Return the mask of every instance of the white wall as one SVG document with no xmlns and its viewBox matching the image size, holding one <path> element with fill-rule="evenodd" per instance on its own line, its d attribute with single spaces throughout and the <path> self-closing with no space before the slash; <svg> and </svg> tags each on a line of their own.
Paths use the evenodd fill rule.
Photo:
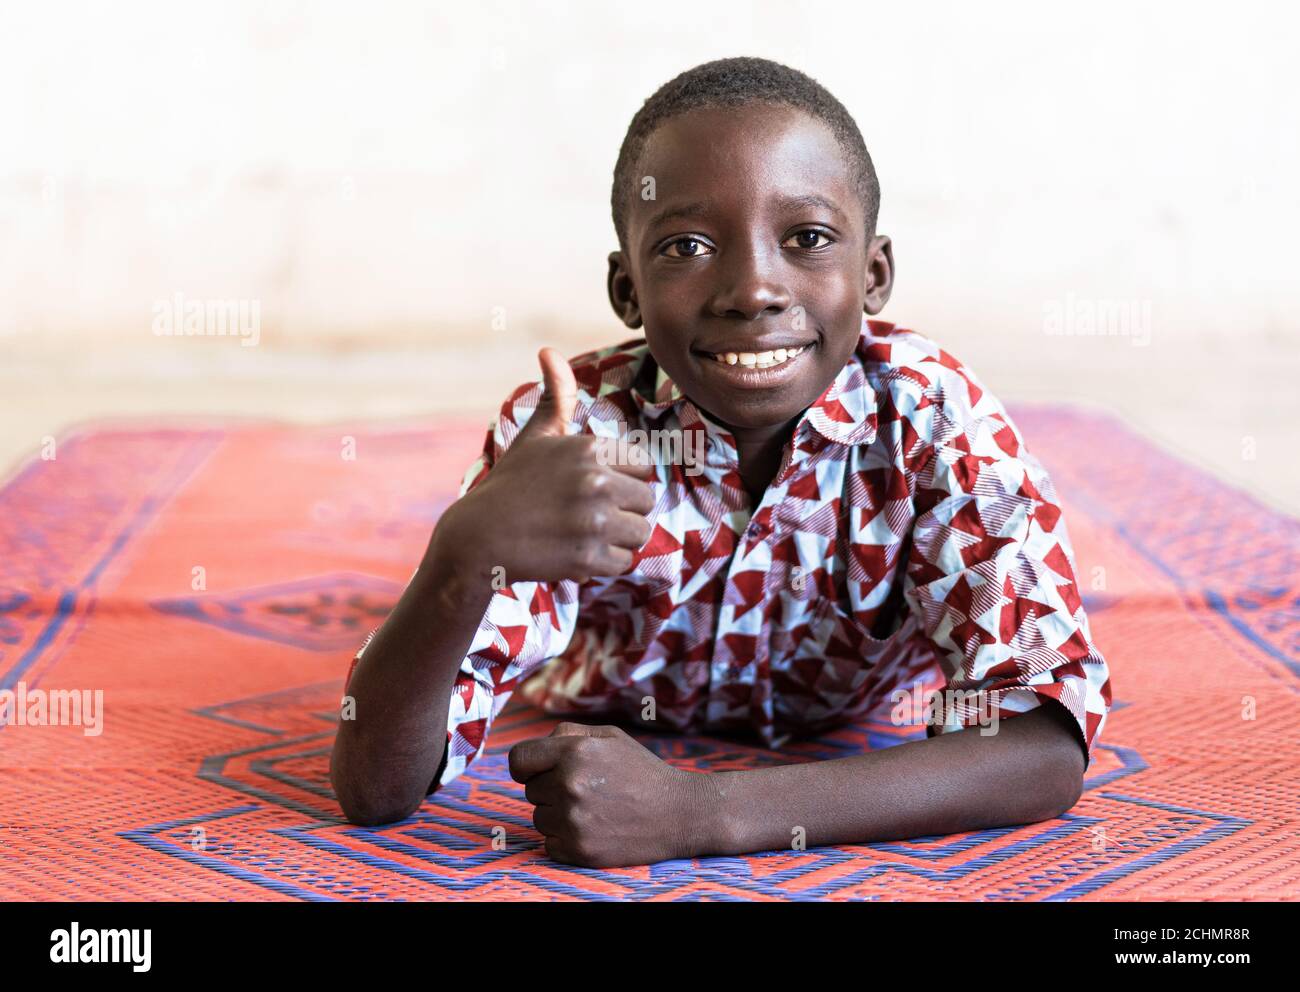
<svg viewBox="0 0 1300 992">
<path fill-rule="evenodd" d="M 1221 334 L 1276 337 L 1296 331 L 1295 233 L 1300 227 L 1300 129 L 1294 24 L 1277 22 L 1271 5 L 979 4 L 716 2 L 688 4 L 308 3 L 9 4 L 0 16 L 0 349 L 149 344 L 152 303 L 173 294 L 260 300 L 264 347 L 438 342 L 487 334 L 492 306 L 505 306 L 512 337 L 605 337 L 618 331 L 603 300 L 604 256 L 615 243 L 607 206 L 610 175 L 624 129 L 643 98 L 678 71 L 709 58 L 750 53 L 785 60 L 822 80 L 855 114 L 876 160 L 884 191 L 881 231 L 895 236 L 900 283 L 888 316 L 960 343 L 995 332 L 1042 344 L 1045 303 L 1113 298 L 1150 302 L 1154 345 Z"/>
</svg>

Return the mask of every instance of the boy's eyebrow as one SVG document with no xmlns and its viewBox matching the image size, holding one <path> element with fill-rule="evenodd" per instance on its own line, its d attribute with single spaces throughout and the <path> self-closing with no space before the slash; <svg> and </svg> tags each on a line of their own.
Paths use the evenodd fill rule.
<svg viewBox="0 0 1300 992">
<path fill-rule="evenodd" d="M 779 201 L 782 207 L 789 210 L 810 207 L 820 207 L 843 218 L 845 214 L 839 207 L 830 200 L 818 194 L 811 193 L 803 195 L 785 198 Z"/>
<path fill-rule="evenodd" d="M 703 201 L 695 201 L 690 203 L 667 207 L 653 216 L 648 224 L 652 228 L 667 220 L 684 217 L 701 216 L 708 215 L 708 204 Z"/>
<path fill-rule="evenodd" d="M 819 207 L 845 219 L 845 213 L 832 201 L 816 193 L 809 193 L 796 196 L 784 197 L 777 201 L 779 207 L 785 210 L 794 210 L 811 207 Z M 667 207 L 653 216 L 648 224 L 652 228 L 668 220 L 696 216 L 707 216 L 710 211 L 708 203 L 700 200 L 689 203 Z"/>
</svg>

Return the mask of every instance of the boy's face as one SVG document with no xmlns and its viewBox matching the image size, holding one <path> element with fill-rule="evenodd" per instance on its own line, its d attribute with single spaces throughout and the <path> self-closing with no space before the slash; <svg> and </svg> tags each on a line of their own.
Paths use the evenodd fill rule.
<svg viewBox="0 0 1300 992">
<path fill-rule="evenodd" d="M 849 358 L 859 337 L 862 313 L 878 313 L 889 297 L 894 267 L 889 240 L 866 232 L 864 210 L 842 150 L 826 124 L 794 108 L 754 103 L 739 108 L 695 110 L 668 120 L 650 136 L 639 164 L 627 229 L 627 250 L 610 255 L 609 293 L 616 312 L 630 328 L 644 324 L 647 343 L 657 362 L 695 404 L 725 426 L 748 430 L 789 424 L 820 396 Z M 645 177 L 652 177 L 654 199 L 644 197 Z"/>
</svg>

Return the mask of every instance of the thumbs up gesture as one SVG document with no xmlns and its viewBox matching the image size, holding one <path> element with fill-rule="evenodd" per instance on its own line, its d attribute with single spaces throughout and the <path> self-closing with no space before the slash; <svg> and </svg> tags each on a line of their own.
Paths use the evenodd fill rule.
<svg viewBox="0 0 1300 992">
<path fill-rule="evenodd" d="M 577 402 L 577 384 L 571 366 L 554 348 L 545 347 L 539 353 L 538 358 L 543 376 L 543 395 L 532 417 L 522 431 L 519 440 L 526 436 L 543 436 L 554 437 L 565 436 L 575 411 Z"/>
<path fill-rule="evenodd" d="M 498 575 L 503 568 L 506 582 L 577 580 L 622 574 L 632 565 L 635 552 L 650 538 L 651 527 L 647 519 L 656 502 L 648 480 L 654 479 L 654 467 L 648 453 L 636 448 L 624 449 L 609 439 L 567 434 L 577 404 L 577 384 L 568 362 L 553 348 L 543 348 L 539 354 L 544 388 L 542 399 L 518 436 L 477 487 L 450 508 L 439 522 L 436 536 L 449 538 L 440 546 L 457 549 L 460 566 L 480 575 Z"/>
</svg>

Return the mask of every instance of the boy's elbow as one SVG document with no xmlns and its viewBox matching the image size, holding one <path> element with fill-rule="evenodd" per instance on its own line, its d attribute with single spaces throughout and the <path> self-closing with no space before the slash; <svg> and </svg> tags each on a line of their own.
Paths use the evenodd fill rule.
<svg viewBox="0 0 1300 992">
<path fill-rule="evenodd" d="M 1046 808 L 1045 814 L 1041 819 L 1050 819 L 1062 816 L 1075 806 L 1082 796 L 1086 763 L 1084 756 L 1077 742 L 1070 740 L 1065 746 L 1055 750 L 1051 759 L 1047 761 L 1044 769 L 1042 794 Z"/>
<path fill-rule="evenodd" d="M 1083 789 L 1083 774 L 1081 769 L 1077 771 L 1069 770 L 1059 776 L 1053 794 L 1053 810 L 1050 815 L 1050 819 L 1062 816 L 1075 806 L 1081 797 Z"/>
<path fill-rule="evenodd" d="M 395 801 L 392 797 L 380 796 L 348 796 L 336 790 L 340 806 L 346 820 L 356 826 L 369 827 L 376 827 L 406 819 L 420 807 L 422 801 Z"/>
<path fill-rule="evenodd" d="M 412 815 L 423 802 L 423 797 L 409 797 L 396 795 L 391 792 L 378 789 L 355 788 L 340 775 L 336 767 L 331 767 L 331 784 L 343 815 L 349 823 L 364 827 L 377 827 L 405 819 Z"/>
<path fill-rule="evenodd" d="M 1061 706 L 1046 706 L 1028 715 L 1035 722 L 1036 746 L 1033 751 L 1039 756 L 1034 777 L 1041 785 L 1036 791 L 1042 806 L 1040 819 L 1052 819 L 1062 816 L 1077 804 L 1082 795 L 1087 761 L 1081 738 L 1071 718 Z"/>
</svg>

